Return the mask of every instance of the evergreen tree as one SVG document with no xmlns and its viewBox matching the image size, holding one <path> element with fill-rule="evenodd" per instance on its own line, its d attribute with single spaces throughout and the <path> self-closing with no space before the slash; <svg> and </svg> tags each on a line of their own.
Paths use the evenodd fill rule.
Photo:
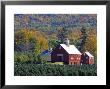
<svg viewBox="0 0 110 89">
<path fill-rule="evenodd" d="M 64 28 L 60 29 L 62 30 L 58 30 L 58 40 L 61 42 L 59 43 L 64 43 L 64 39 L 68 37 L 68 29 Z"/>
<path fill-rule="evenodd" d="M 81 31 L 81 38 L 79 39 L 79 43 L 77 44 L 78 48 L 81 52 L 83 52 L 83 48 L 86 42 L 87 36 L 87 31 L 85 27 L 82 27 L 80 31 Z"/>
<path fill-rule="evenodd" d="M 49 49 L 50 51 L 51 48 L 55 48 L 59 43 L 56 39 L 49 39 L 48 43 Z"/>
</svg>

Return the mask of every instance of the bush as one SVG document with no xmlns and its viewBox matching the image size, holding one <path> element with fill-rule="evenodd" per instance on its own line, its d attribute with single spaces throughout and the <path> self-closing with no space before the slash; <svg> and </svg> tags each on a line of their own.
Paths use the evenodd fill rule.
<svg viewBox="0 0 110 89">
<path fill-rule="evenodd" d="M 14 75 L 17 76 L 95 76 L 97 75 L 97 71 L 95 70 L 97 70 L 96 65 L 62 65 L 46 64 L 30 64 L 19 62 L 20 63 L 16 62 L 15 61 L 14 68 Z"/>
<path fill-rule="evenodd" d="M 17 62 L 25 62 L 30 60 L 30 56 L 29 58 L 28 54 L 19 52 L 15 52 L 14 55 L 14 61 Z"/>
</svg>

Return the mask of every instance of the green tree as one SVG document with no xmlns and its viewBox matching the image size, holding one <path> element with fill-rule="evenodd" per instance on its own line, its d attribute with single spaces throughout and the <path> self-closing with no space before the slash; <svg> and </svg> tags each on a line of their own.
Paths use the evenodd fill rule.
<svg viewBox="0 0 110 89">
<path fill-rule="evenodd" d="M 83 52 L 83 48 L 86 42 L 87 36 L 87 31 L 85 27 L 82 27 L 80 31 L 81 31 L 81 38 L 79 39 L 79 43 L 77 44 L 78 48 L 81 52 Z"/>
<path fill-rule="evenodd" d="M 68 29 L 64 28 L 60 29 L 58 31 L 58 36 L 57 36 L 59 41 L 61 42 L 59 43 L 64 43 L 64 39 L 67 38 L 68 38 Z"/>
<path fill-rule="evenodd" d="M 55 48 L 60 42 L 55 39 L 51 39 L 48 41 L 49 47 L 50 48 Z"/>
</svg>

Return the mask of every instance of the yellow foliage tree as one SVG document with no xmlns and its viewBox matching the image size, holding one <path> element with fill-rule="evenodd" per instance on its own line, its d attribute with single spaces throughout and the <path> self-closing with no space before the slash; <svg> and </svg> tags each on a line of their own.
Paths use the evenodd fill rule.
<svg viewBox="0 0 110 89">
<path fill-rule="evenodd" d="M 48 42 L 46 38 L 45 34 L 39 31 L 33 30 L 24 29 L 16 31 L 15 32 L 15 41 L 14 39 L 15 45 L 17 45 L 24 44 L 26 49 L 28 50 L 32 45 L 31 44 L 35 45 L 34 46 L 34 52 L 38 52 L 39 53 L 43 50 L 49 49 L 48 48 Z"/>
<path fill-rule="evenodd" d="M 72 43 L 76 43 L 76 40 L 77 42 L 80 37 L 81 37 L 81 33 L 79 29 L 73 29 L 75 30 L 71 30 L 68 37 Z"/>
<path fill-rule="evenodd" d="M 97 55 L 97 37 L 95 32 L 94 34 L 94 30 L 90 31 L 89 31 L 87 39 L 83 49 L 84 53 L 85 51 L 89 51 L 96 59 Z"/>
</svg>

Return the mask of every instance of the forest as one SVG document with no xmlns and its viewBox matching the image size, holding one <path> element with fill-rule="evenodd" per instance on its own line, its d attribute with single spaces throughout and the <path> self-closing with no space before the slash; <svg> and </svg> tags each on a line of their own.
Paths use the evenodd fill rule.
<svg viewBox="0 0 110 89">
<path fill-rule="evenodd" d="M 56 47 L 57 45 L 62 43 L 64 42 L 64 38 L 69 38 L 70 42 L 70 44 L 74 44 L 81 52 L 83 52 L 87 50 L 92 54 L 93 54 L 95 58 L 95 62 L 94 66 L 90 65 L 84 65 L 90 67 L 93 74 L 89 74 L 92 75 L 96 75 L 97 50 L 97 15 L 95 14 L 82 14 L 78 15 L 70 14 L 15 14 L 14 17 L 14 59 L 15 65 L 14 67 L 15 71 L 15 75 L 30 75 L 32 74 L 25 72 L 28 71 L 35 71 L 33 70 L 24 70 L 27 68 L 35 69 L 36 70 L 35 75 L 39 75 L 37 69 L 39 70 L 41 68 L 47 68 L 47 70 L 50 68 L 50 71 L 55 71 L 57 70 L 56 65 L 52 65 L 50 64 L 48 65 L 47 61 L 50 56 L 48 55 L 40 55 L 44 53 L 44 51 L 49 51 L 52 47 L 52 49 Z M 68 65 L 57 65 L 59 69 L 61 69 L 61 71 L 68 71 L 68 67 L 70 70 L 72 67 Z M 79 70 L 79 69 L 83 71 L 84 69 L 84 67 L 82 67 L 82 69 L 75 67 L 75 68 Z M 82 74 L 85 75 L 90 75 L 88 74 Z M 54 68 L 52 70 L 50 67 Z M 22 74 L 23 70 L 24 72 L 24 74 Z M 69 74 L 72 75 L 76 75 L 74 74 Z M 66 70 L 62 70 L 63 68 Z M 60 75 L 64 75 L 66 74 L 62 74 Z M 94 67 L 95 69 L 95 70 L 93 69 Z M 81 74 L 76 74 L 79 75 Z"/>
</svg>

